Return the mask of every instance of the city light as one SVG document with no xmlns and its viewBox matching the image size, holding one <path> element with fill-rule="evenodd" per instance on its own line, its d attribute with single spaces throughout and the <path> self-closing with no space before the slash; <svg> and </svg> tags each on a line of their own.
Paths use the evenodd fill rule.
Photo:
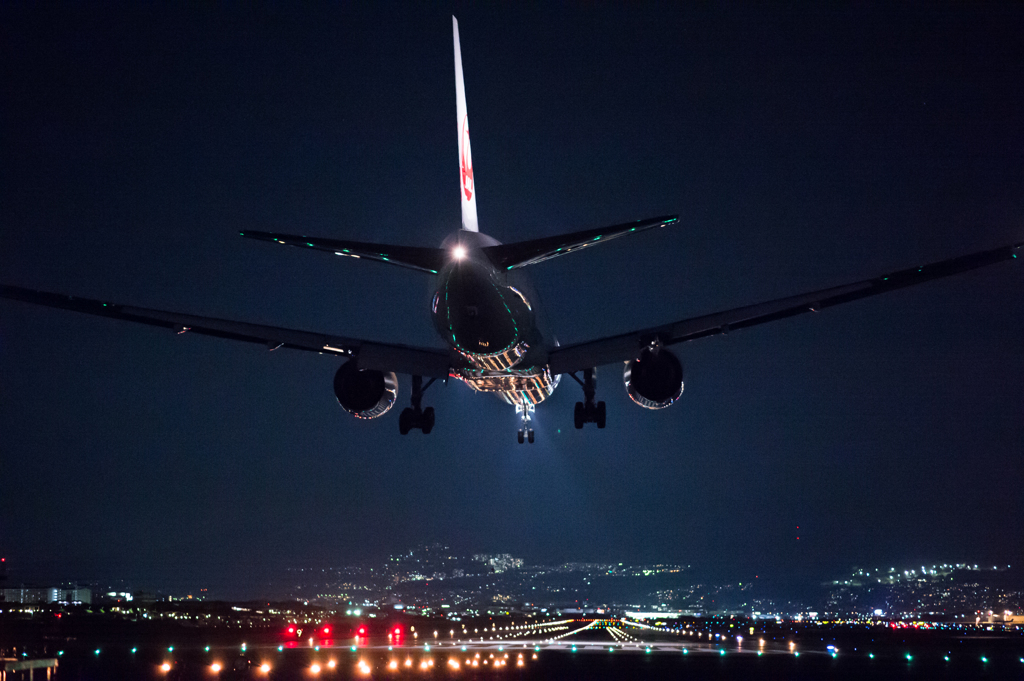
<svg viewBox="0 0 1024 681">
<path fill-rule="evenodd" d="M 271 669 L 271 666 L 267 663 L 263 663 L 259 668 L 262 673 L 269 673 Z"/>
<path fill-rule="evenodd" d="M 219 673 L 220 672 L 222 668 L 221 664 L 215 662 L 210 665 L 211 670 L 215 673 Z"/>
<path fill-rule="evenodd" d="M 310 670 L 313 674 L 319 674 L 321 670 L 321 665 L 315 663 L 311 665 Z"/>
<path fill-rule="evenodd" d="M 160 670 L 165 673 L 170 671 L 172 666 L 168 663 L 166 662 L 161 665 L 160 666 Z"/>
</svg>

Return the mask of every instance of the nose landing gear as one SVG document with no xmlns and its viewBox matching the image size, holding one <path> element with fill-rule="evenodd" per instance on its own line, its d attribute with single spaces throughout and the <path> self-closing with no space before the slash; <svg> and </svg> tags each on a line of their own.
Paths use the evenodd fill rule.
<svg viewBox="0 0 1024 681">
<path fill-rule="evenodd" d="M 531 444 L 535 442 L 535 434 L 533 429 L 529 425 L 532 419 L 532 415 L 535 409 L 535 405 L 528 403 L 520 403 L 516 405 L 516 412 L 521 418 L 521 426 L 517 433 L 517 440 L 520 445 L 527 441 Z"/>
<path fill-rule="evenodd" d="M 430 379 L 425 386 L 421 376 L 412 376 L 412 406 L 403 410 L 399 418 L 399 430 L 402 435 L 406 435 L 411 429 L 420 429 L 423 434 L 429 434 L 434 426 L 435 416 L 433 407 L 421 408 L 422 395 L 436 379 Z"/>
<path fill-rule="evenodd" d="M 599 429 L 605 428 L 606 422 L 606 410 L 605 401 L 595 402 L 596 388 L 596 370 L 592 368 L 584 369 L 584 378 L 582 382 L 575 374 L 569 374 L 583 387 L 585 401 L 576 403 L 574 411 L 574 427 L 581 430 L 586 423 L 596 423 Z"/>
</svg>

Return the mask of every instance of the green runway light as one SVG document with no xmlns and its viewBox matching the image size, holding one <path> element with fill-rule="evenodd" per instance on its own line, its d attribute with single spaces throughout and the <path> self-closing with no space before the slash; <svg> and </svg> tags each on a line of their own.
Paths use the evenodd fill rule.
<svg viewBox="0 0 1024 681">
<path fill-rule="evenodd" d="M 101 651 L 100 649 L 96 649 L 94 652 L 94 654 L 98 656 L 99 655 Z"/>
<path fill-rule="evenodd" d="M 279 645 L 278 647 L 278 651 L 281 652 L 282 652 L 284 648 L 283 645 Z"/>
<path fill-rule="evenodd" d="M 801 654 L 797 651 L 795 652 L 794 653 L 795 657 L 799 657 L 800 655 Z"/>
<path fill-rule="evenodd" d="M 63 656 L 64 652 L 65 651 L 62 650 L 58 651 L 58 656 Z M 1022 659 L 1022 662 L 1024 662 L 1024 659 Z"/>
<path fill-rule="evenodd" d="M 719 654 L 720 652 L 720 656 L 724 656 L 726 653 L 727 652 L 723 649 L 720 649 Z"/>
<path fill-rule="evenodd" d="M 209 652 L 210 650 L 210 646 L 205 646 L 205 652 Z"/>
<path fill-rule="evenodd" d="M 357 650 L 357 647 L 354 645 L 350 647 L 350 650 L 354 652 Z"/>
<path fill-rule="evenodd" d="M 241 649 L 243 652 L 246 651 L 247 645 L 244 641 L 241 645 Z M 316 649 L 319 650 L 319 648 Z"/>
<path fill-rule="evenodd" d="M 912 655 L 909 653 L 908 652 L 905 656 L 905 657 L 907 660 L 908 661 L 912 661 Z"/>
<path fill-rule="evenodd" d="M 682 651 L 684 655 L 688 654 L 688 649 L 684 648 L 683 647 Z"/>
<path fill-rule="evenodd" d="M 762 656 L 763 655 L 763 651 L 759 650 L 757 654 L 758 656 Z"/>
<path fill-rule="evenodd" d="M 320 650 L 320 646 L 316 645 L 318 646 L 315 646 L 315 651 L 319 651 Z M 244 645 L 243 645 L 242 649 L 244 652 L 245 648 Z"/>
<path fill-rule="evenodd" d="M 466 651 L 467 649 L 467 647 L 466 646 L 462 646 L 461 649 L 462 651 Z"/>
<path fill-rule="evenodd" d="M 174 648 L 173 646 L 169 646 L 167 650 L 169 651 L 167 652 L 173 652 Z"/>
<path fill-rule="evenodd" d="M 870 659 L 874 659 L 874 657 L 875 657 L 873 653 L 869 653 L 869 657 Z"/>
<path fill-rule="evenodd" d="M 576 652 L 577 650 L 576 646 L 574 644 L 571 649 L 573 651 L 571 652 Z"/>
<path fill-rule="evenodd" d="M 131 650 L 131 651 L 133 654 L 137 652 L 137 647 L 133 647 Z"/>
<path fill-rule="evenodd" d="M 987 663 L 988 661 L 987 657 L 983 656 L 982 655 L 981 660 L 983 663 Z"/>
<path fill-rule="evenodd" d="M 948 662 L 950 659 L 950 658 L 947 654 L 945 657 L 944 655 L 944 660 Z"/>
</svg>

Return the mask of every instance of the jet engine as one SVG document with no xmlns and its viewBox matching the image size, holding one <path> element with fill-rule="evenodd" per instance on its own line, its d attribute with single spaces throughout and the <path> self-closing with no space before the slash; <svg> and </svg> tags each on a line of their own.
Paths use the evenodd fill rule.
<svg viewBox="0 0 1024 681">
<path fill-rule="evenodd" d="M 644 349 L 639 358 L 625 363 L 623 378 L 628 395 L 636 404 L 649 409 L 661 409 L 670 405 L 680 397 L 683 391 L 683 366 L 675 355 L 663 348 Z"/>
<path fill-rule="evenodd" d="M 366 369 L 361 370 L 356 367 L 354 361 L 348 361 L 338 369 L 333 382 L 334 392 L 341 407 L 357 418 L 370 419 L 378 417 L 389 411 L 395 403 L 397 398 L 398 381 L 395 373 Z"/>
</svg>

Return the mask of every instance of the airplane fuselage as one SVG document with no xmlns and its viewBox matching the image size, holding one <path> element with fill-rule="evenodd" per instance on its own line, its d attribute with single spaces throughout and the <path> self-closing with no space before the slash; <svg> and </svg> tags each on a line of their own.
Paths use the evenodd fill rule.
<svg viewBox="0 0 1024 681">
<path fill-rule="evenodd" d="M 463 360 L 462 366 L 453 369 L 452 375 L 479 391 L 494 392 L 511 404 L 534 405 L 546 399 L 558 385 L 558 377 L 551 376 L 547 368 L 548 346 L 538 327 L 532 303 L 523 291 L 507 282 L 507 275 L 493 265 L 481 248 L 500 244 L 495 239 L 478 232 L 461 230 L 444 241 L 442 248 L 453 255 L 438 273 L 437 286 L 430 306 L 433 322 L 440 336 Z"/>
</svg>

